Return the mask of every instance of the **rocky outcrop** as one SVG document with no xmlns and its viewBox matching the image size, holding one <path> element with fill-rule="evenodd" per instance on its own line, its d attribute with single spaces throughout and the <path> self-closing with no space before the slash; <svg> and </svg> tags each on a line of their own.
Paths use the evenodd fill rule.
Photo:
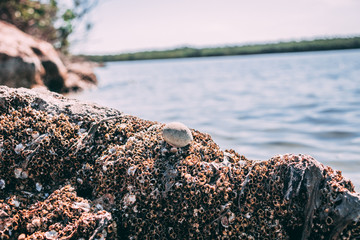
<svg viewBox="0 0 360 240">
<path fill-rule="evenodd" d="M 66 83 L 65 81 L 65 86 L 67 90 L 67 91 L 71 92 L 78 91 L 83 89 L 87 89 L 93 87 L 97 84 L 97 80 L 96 76 L 93 71 L 94 67 L 98 66 L 95 63 L 87 62 L 83 60 L 79 60 L 77 61 L 72 62 L 68 62 L 67 61 L 66 66 L 68 70 L 68 75 Z"/>
<path fill-rule="evenodd" d="M 341 173 L 323 165 L 308 155 L 278 155 L 266 161 L 250 160 L 232 150 L 222 151 L 209 135 L 191 129 L 193 140 L 186 147 L 176 148 L 164 142 L 162 132 L 164 124 L 144 120 L 110 109 L 65 98 L 58 94 L 30 90 L 0 87 L 0 238 L 23 239 L 105 239 L 287 239 L 358 239 L 360 235 L 360 197 L 349 180 L 343 178 Z"/>
<path fill-rule="evenodd" d="M 78 64 L 70 63 L 66 67 L 56 51 L 49 43 L 35 38 L 21 31 L 14 26 L 0 20 L 0 84 L 12 87 L 22 87 L 31 88 L 39 86 L 44 86 L 50 90 L 62 93 L 86 88 L 92 85 L 96 84 L 96 78 L 92 72 L 90 67 L 83 65 L 80 69 Z M 74 71 L 75 68 L 79 70 Z"/>
</svg>

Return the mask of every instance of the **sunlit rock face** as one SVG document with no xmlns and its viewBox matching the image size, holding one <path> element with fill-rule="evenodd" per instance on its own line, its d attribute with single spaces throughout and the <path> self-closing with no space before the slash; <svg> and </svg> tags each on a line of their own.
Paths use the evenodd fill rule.
<svg viewBox="0 0 360 240">
<path fill-rule="evenodd" d="M 92 66 L 85 63 L 80 63 L 74 64 L 67 61 L 65 66 L 58 53 L 50 43 L 35 38 L 21 31 L 14 26 L 1 20 L 0 22 L 0 84 L 12 87 L 24 87 L 29 88 L 40 87 L 44 87 L 52 91 L 61 93 L 79 90 L 93 86 L 96 82 L 96 78 L 92 71 Z"/>
<path fill-rule="evenodd" d="M 0 88 L 0 237 L 6 239 L 82 239 L 244 239 L 355 239 L 360 237 L 360 198 L 350 181 L 343 178 L 340 172 L 336 172 L 318 162 L 310 156 L 289 154 L 276 156 L 266 161 L 253 161 L 232 150 L 221 150 L 209 135 L 190 129 L 193 139 L 189 145 L 177 149 L 168 144 L 163 137 L 164 124 L 140 119 L 115 110 L 64 98 L 60 95 L 23 89 Z"/>
</svg>

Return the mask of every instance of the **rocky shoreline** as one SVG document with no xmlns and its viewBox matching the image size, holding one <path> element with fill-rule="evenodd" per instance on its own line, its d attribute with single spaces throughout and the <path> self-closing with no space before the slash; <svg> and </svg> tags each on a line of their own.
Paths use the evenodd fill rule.
<svg viewBox="0 0 360 240">
<path fill-rule="evenodd" d="M 35 38 L 21 31 L 14 26 L 1 20 L 0 23 L 0 85 L 5 85 L 9 87 L 17 87 L 36 88 L 40 87 L 48 89 L 55 92 L 63 93 L 74 92 L 96 86 L 97 80 L 93 70 L 95 63 L 86 62 L 81 59 L 74 60 L 64 56 L 57 52 L 50 43 Z"/>
<path fill-rule="evenodd" d="M 358 239 L 360 235 L 360 194 L 356 193 L 351 182 L 342 177 L 341 173 L 323 165 L 308 155 L 278 155 L 266 161 L 252 161 L 232 150 L 221 150 L 208 134 L 191 129 L 193 139 L 188 147 L 176 148 L 166 143 L 161 135 L 164 124 L 140 119 L 109 108 L 65 98 L 61 95 L 43 90 L 15 89 L 1 86 L 0 94 L 0 239 Z"/>
</svg>

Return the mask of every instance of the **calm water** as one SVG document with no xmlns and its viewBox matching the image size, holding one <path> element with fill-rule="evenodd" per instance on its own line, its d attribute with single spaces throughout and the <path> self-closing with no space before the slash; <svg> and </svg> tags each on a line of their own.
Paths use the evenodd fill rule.
<svg viewBox="0 0 360 240">
<path fill-rule="evenodd" d="M 223 57 L 169 60 L 159 60 L 109 63 L 106 67 L 96 69 L 99 80 L 99 88 L 76 95 L 77 98 L 102 104 L 145 119 L 163 122 L 180 121 L 192 128 L 211 134 L 213 138 L 223 149 L 232 148 L 251 159 L 268 159 L 276 154 L 293 153 L 302 153 L 311 155 L 323 163 L 343 172 L 345 176 L 353 180 L 358 193 L 360 188 L 360 50 L 340 51 Z"/>
</svg>

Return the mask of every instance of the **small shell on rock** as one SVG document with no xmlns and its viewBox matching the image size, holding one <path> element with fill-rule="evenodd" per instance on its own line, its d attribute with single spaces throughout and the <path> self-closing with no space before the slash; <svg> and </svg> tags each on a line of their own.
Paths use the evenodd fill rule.
<svg viewBox="0 0 360 240">
<path fill-rule="evenodd" d="M 43 187 L 42 184 L 38 183 L 36 183 L 35 185 L 36 187 L 36 189 L 39 193 L 41 191 Z"/>
<path fill-rule="evenodd" d="M 36 130 L 35 132 L 31 132 L 33 133 L 31 134 L 33 139 L 37 139 L 40 135 Z"/>
<path fill-rule="evenodd" d="M 183 147 L 188 145 L 193 139 L 192 133 L 191 133 L 190 129 L 183 124 L 179 122 L 172 122 L 167 124 L 166 124 L 163 129 L 163 137 L 166 142 L 171 145 L 175 147 Z"/>
<path fill-rule="evenodd" d="M 136 196 L 132 194 L 127 194 L 124 198 L 124 206 L 126 209 L 129 205 L 133 205 L 136 201 Z"/>
<path fill-rule="evenodd" d="M 19 207 L 20 206 L 20 202 L 15 199 L 12 199 L 11 203 L 10 204 L 16 207 Z"/>
<path fill-rule="evenodd" d="M 0 189 L 4 189 L 6 186 L 5 180 L 1 179 L 0 180 Z"/>
<path fill-rule="evenodd" d="M 133 176 L 134 176 L 137 169 L 137 167 L 136 166 L 132 166 L 128 168 L 130 169 L 127 170 L 128 175 Z"/>
<path fill-rule="evenodd" d="M 22 234 L 19 235 L 18 240 L 25 240 L 26 239 L 26 235 L 22 233 Z"/>
<path fill-rule="evenodd" d="M 27 171 L 23 171 L 23 169 L 21 168 L 16 168 L 14 171 L 15 178 L 25 179 L 28 178 L 28 173 Z"/>
<path fill-rule="evenodd" d="M 224 215 L 221 219 L 221 225 L 225 228 L 229 227 L 229 221 L 227 217 L 225 216 Z"/>
<path fill-rule="evenodd" d="M 19 154 L 24 150 L 25 146 L 24 145 L 20 143 L 21 144 L 16 145 L 15 149 L 14 149 L 16 154 Z"/>
<path fill-rule="evenodd" d="M 81 209 L 86 212 L 90 211 L 90 204 L 85 202 L 74 202 L 72 206 L 72 208 L 77 209 Z"/>
<path fill-rule="evenodd" d="M 112 147 L 114 148 L 111 148 L 107 151 L 111 154 L 112 154 L 116 152 L 116 148 Z"/>
<path fill-rule="evenodd" d="M 45 236 L 46 239 L 57 239 L 58 235 L 58 233 L 56 231 L 52 230 L 50 231 L 45 232 L 44 236 Z"/>
</svg>

